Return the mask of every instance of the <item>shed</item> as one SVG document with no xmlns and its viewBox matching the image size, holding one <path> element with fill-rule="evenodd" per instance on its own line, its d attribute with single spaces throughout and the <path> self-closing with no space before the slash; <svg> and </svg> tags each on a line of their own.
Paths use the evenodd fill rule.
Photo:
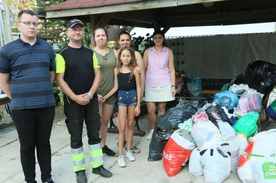
<svg viewBox="0 0 276 183">
<path fill-rule="evenodd" d="M 46 18 L 51 19 L 59 19 L 68 20 L 74 18 L 78 18 L 86 22 L 90 22 L 92 26 L 92 32 L 95 27 L 107 25 L 119 25 L 139 27 L 161 29 L 165 32 L 172 27 L 199 26 L 210 25 L 225 25 L 250 23 L 271 22 L 276 21 L 276 1 L 272 0 L 188 0 L 109 0 L 68 0 L 68 1 L 46 8 Z"/>
</svg>

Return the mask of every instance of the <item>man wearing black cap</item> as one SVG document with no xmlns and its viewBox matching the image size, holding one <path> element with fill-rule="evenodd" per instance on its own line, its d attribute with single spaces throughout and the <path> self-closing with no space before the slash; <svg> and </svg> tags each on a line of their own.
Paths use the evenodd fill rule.
<svg viewBox="0 0 276 183">
<path fill-rule="evenodd" d="M 93 57 L 93 52 L 91 49 L 85 48 L 82 44 L 84 33 L 84 25 L 82 21 L 77 19 L 68 21 L 66 33 L 69 39 L 69 44 L 57 55 L 56 62 L 56 78 L 57 82 L 64 94 L 64 111 L 67 119 L 65 121 L 69 132 L 71 136 L 71 152 L 78 183 L 85 183 L 87 182 L 85 162 L 82 139 L 83 122 L 85 122 L 87 129 L 87 133 L 89 146 L 92 171 L 94 174 L 98 174 L 104 177 L 111 177 L 112 173 L 103 167 L 103 153 L 101 148 L 99 135 L 100 123 L 99 111 L 96 91 L 101 83 L 101 74 L 97 59 Z"/>
</svg>

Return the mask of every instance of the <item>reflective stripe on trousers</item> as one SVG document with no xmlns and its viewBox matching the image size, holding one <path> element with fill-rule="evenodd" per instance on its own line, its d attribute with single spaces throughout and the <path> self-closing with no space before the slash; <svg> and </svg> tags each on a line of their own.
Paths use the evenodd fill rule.
<svg viewBox="0 0 276 183">
<path fill-rule="evenodd" d="M 90 156 L 91 164 L 92 168 L 96 168 L 102 165 L 103 165 L 103 154 L 102 149 L 100 145 L 100 143 L 97 144 L 89 145 L 90 153 L 89 152 Z"/>
<path fill-rule="evenodd" d="M 85 170 L 86 169 L 85 164 L 85 158 L 83 150 L 83 147 L 82 147 L 75 149 L 71 148 L 71 152 L 74 166 L 74 171 L 77 172 L 83 170 Z"/>
</svg>

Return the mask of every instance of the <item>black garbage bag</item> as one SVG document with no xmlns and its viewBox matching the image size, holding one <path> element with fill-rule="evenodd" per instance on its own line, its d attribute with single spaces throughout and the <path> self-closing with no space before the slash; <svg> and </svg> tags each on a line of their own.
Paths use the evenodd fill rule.
<svg viewBox="0 0 276 183">
<path fill-rule="evenodd" d="M 192 117 L 191 116 L 195 114 L 197 109 L 193 104 L 192 102 L 182 99 L 180 99 L 178 104 L 175 107 L 171 108 L 168 110 L 162 115 L 157 119 L 157 127 L 164 131 L 169 131 L 171 128 L 178 129 L 178 124 L 183 122 L 183 121 L 188 119 Z"/>
<path fill-rule="evenodd" d="M 245 80 L 246 84 L 248 84 L 250 88 L 252 88 L 263 94 L 266 94 L 270 92 L 276 84 L 276 65 L 269 62 L 260 60 L 256 60 L 249 63 L 246 69 L 245 74 Z"/>
<path fill-rule="evenodd" d="M 148 161 L 157 161 L 162 159 L 162 156 L 163 150 L 171 135 L 177 128 L 178 130 L 178 124 L 182 123 L 184 120 L 188 120 L 190 118 L 195 114 L 197 109 L 192 105 L 189 101 L 180 99 L 179 103 L 174 107 L 167 110 L 164 114 L 159 117 L 158 117 L 156 126 L 154 130 L 153 134 L 149 147 L 149 154 Z"/>
<path fill-rule="evenodd" d="M 241 74 L 239 75 L 234 78 L 229 82 L 228 88 L 229 90 L 230 86 L 232 86 L 234 84 L 238 85 L 241 84 L 248 84 L 246 82 L 245 75 L 243 74 Z"/>
<path fill-rule="evenodd" d="M 217 120 L 222 120 L 224 122 L 228 122 L 232 127 L 232 122 L 222 108 L 218 105 L 211 105 L 204 111 L 206 111 L 206 115 L 207 114 L 210 121 L 213 122 L 216 127 L 219 128 L 217 122 Z"/>
</svg>

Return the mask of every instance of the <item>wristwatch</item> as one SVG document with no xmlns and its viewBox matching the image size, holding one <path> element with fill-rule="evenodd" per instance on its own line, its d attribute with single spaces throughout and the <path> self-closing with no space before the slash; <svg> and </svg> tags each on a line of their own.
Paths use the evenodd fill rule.
<svg viewBox="0 0 276 183">
<path fill-rule="evenodd" d="M 90 92 L 87 92 L 88 97 L 89 95 L 90 101 L 93 97 L 93 96 Z"/>
<path fill-rule="evenodd" d="M 176 86 L 175 85 L 171 85 L 172 88 Z"/>
</svg>

